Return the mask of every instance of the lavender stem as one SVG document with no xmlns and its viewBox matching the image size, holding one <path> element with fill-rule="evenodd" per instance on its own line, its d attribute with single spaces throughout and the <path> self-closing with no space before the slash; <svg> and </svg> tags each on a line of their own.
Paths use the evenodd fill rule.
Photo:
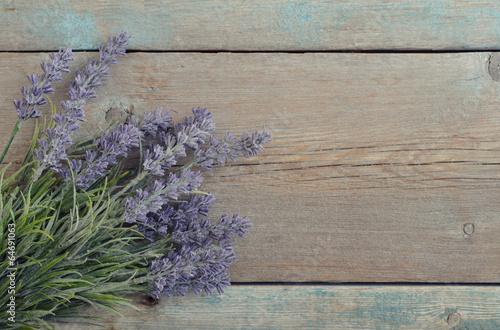
<svg viewBox="0 0 500 330">
<path fill-rule="evenodd" d="M 10 148 L 11 144 L 12 143 L 14 138 L 19 130 L 21 126 L 22 120 L 20 119 L 18 119 L 11 134 L 11 136 L 0 158 L 0 165 L 2 164 L 7 152 Z"/>
</svg>

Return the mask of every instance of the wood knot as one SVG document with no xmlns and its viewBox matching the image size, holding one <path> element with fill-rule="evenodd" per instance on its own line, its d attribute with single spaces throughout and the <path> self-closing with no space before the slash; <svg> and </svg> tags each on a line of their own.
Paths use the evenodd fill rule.
<svg viewBox="0 0 500 330">
<path fill-rule="evenodd" d="M 466 235 L 472 235 L 474 231 L 475 227 L 474 229 L 474 224 L 472 223 L 466 223 L 465 225 L 464 223 L 463 230 Z"/>
<path fill-rule="evenodd" d="M 488 71 L 491 77 L 494 81 L 500 81 L 500 55 L 497 53 L 493 53 L 490 57 L 488 65 Z"/>
<path fill-rule="evenodd" d="M 458 325 L 460 323 L 461 319 L 461 315 L 457 312 L 453 312 L 449 314 L 447 318 L 447 322 L 449 326 L 454 327 Z"/>
<path fill-rule="evenodd" d="M 153 298 L 154 297 L 149 296 L 145 296 L 140 302 L 142 305 L 149 306 L 154 306 L 158 304 L 158 301 Z"/>
<path fill-rule="evenodd" d="M 131 104 L 130 109 L 124 109 L 116 107 L 112 107 L 108 109 L 105 113 L 105 118 L 107 123 L 111 124 L 117 122 L 123 122 L 131 112 L 134 108 L 133 104 L 132 106 Z"/>
</svg>

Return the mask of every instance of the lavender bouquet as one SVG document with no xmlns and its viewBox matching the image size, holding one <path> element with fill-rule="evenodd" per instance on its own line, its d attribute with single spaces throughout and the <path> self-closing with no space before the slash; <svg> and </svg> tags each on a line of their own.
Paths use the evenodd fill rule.
<svg viewBox="0 0 500 330">
<path fill-rule="evenodd" d="M 229 285 L 228 265 L 236 260 L 230 237 L 247 233 L 251 224 L 247 217 L 223 215 L 213 223 L 208 220 L 209 207 L 215 200 L 213 195 L 200 189 L 203 179 L 200 169 L 211 170 L 214 165 L 223 165 L 238 158 L 254 156 L 272 138 L 265 130 L 237 136 L 227 132 L 223 139 L 213 135 L 215 128 L 211 113 L 204 108 L 192 109 L 192 115 L 175 124 L 170 112 L 158 107 L 141 118 L 131 116 L 123 123 L 117 123 L 93 139 L 74 141 L 72 135 L 84 118 L 84 107 L 87 101 L 96 97 L 96 89 L 102 87 L 102 80 L 108 76 L 109 65 L 118 63 L 117 56 L 124 55 L 129 35 L 123 31 L 100 47 L 98 59 L 91 60 L 69 83 L 68 100 L 60 104 L 63 111 L 57 113 L 48 95 L 54 93 L 53 82 L 62 82 L 62 73 L 69 72 L 69 64 L 73 59 L 73 52 L 67 48 L 51 55 L 49 61 L 41 63 L 42 74 L 28 75 L 30 86 L 21 88 L 22 98 L 13 102 L 19 118 L 0 160 L 1 164 L 23 120 L 37 119 L 35 133 L 21 168 L 6 178 L 7 165 L 0 170 L 0 248 L 0 327 L 51 328 L 50 322 L 80 313 L 82 306 L 93 306 L 119 312 L 116 307 L 136 308 L 124 295 L 134 293 L 148 294 L 154 299 L 175 294 L 185 295 L 191 289 L 195 294 L 221 292 Z M 52 116 L 48 123 L 39 126 L 37 118 L 43 116 L 38 108 L 47 104 L 51 106 Z M 139 152 L 140 164 L 131 171 L 121 166 Z M 91 315 L 79 314 L 83 319 Z"/>
</svg>

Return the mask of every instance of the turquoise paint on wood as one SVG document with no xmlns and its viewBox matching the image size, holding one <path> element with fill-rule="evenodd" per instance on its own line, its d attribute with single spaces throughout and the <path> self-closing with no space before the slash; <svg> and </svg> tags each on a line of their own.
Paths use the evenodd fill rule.
<svg viewBox="0 0 500 330">
<path fill-rule="evenodd" d="M 466 0 L 388 0 L 383 2 L 368 0 L 349 2 L 342 0 L 265 1 L 259 0 L 210 1 L 198 0 L 150 0 L 146 1 L 128 0 L 89 1 L 51 0 L 41 1 L 19 0 L 14 2 L 1 2 L 0 7 L 0 50 L 38 50 L 57 49 L 63 41 L 76 49 L 96 48 L 104 36 L 111 35 L 125 29 L 135 36 L 131 43 L 131 48 L 146 50 L 329 50 L 356 49 L 488 49 L 500 48 L 500 3 L 487 0 L 470 1 Z"/>
<path fill-rule="evenodd" d="M 315 45 L 321 44 L 324 34 L 323 24 L 319 18 L 318 20 L 317 13 L 321 12 L 322 7 L 318 5 L 314 6 L 311 6 L 298 1 L 293 1 L 289 2 L 285 2 L 281 5 L 277 7 L 277 14 L 274 20 L 270 20 L 270 29 L 273 30 L 282 31 L 287 39 L 296 47 L 305 47 L 303 46 L 315 47 Z"/>
<path fill-rule="evenodd" d="M 156 306 L 144 305 L 142 297 L 133 297 L 141 312 L 130 311 L 124 319 L 103 311 L 97 314 L 105 319 L 106 327 L 120 329 L 145 329 L 192 328 L 200 327 L 213 329 L 242 328 L 262 329 L 266 328 L 283 329 L 449 329 L 448 316 L 453 312 L 460 314 L 460 321 L 454 329 L 500 329 L 500 287 L 484 286 L 340 286 L 310 286 L 239 285 L 230 287 L 224 294 L 211 296 L 188 294 L 185 298 L 177 297 L 161 300 Z M 78 323 L 65 326 L 58 326 L 57 329 L 88 329 Z"/>
<path fill-rule="evenodd" d="M 39 14 L 41 19 L 48 22 L 49 31 L 40 31 L 43 33 L 51 33 L 54 37 L 61 40 L 61 44 L 74 49 L 92 49 L 96 46 L 94 43 L 99 36 L 93 15 L 90 13 L 77 13 L 69 11 L 61 13 L 50 11 L 40 11 Z M 36 25 L 32 27 L 36 31 Z M 81 33 L 81 31 L 86 31 L 86 33 Z M 42 36 L 38 35 L 40 39 Z"/>
<path fill-rule="evenodd" d="M 95 12 L 75 8 L 69 3 L 57 1 L 45 1 L 43 2 L 30 3 L 16 2 L 9 6 L 5 5 L 0 10 L 3 14 L 0 24 L 0 29 L 4 32 L 8 31 L 8 26 L 17 25 L 15 31 L 10 31 L 12 35 L 10 39 L 19 42 L 23 50 L 29 49 L 33 45 L 43 45 L 39 41 L 48 40 L 58 41 L 60 45 L 49 47 L 52 48 L 58 48 L 67 47 L 75 49 L 90 49 L 97 48 L 95 42 L 100 39 L 97 25 L 95 21 Z M 21 22 L 23 24 L 16 25 Z"/>
</svg>

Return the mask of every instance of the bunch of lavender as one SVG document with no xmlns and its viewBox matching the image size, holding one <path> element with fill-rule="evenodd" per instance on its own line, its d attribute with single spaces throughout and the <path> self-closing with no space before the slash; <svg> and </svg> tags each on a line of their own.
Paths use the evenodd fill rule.
<svg viewBox="0 0 500 330">
<path fill-rule="evenodd" d="M 88 100 L 97 96 L 95 90 L 101 86 L 110 64 L 116 64 L 118 55 L 124 55 L 129 35 L 123 31 L 99 48 L 99 59 L 89 61 L 84 70 L 76 72 L 76 78 L 69 82 L 68 100 L 61 103 L 62 112 L 53 114 L 49 126 L 43 128 L 40 138 L 38 123 L 25 161 L 17 172 L 5 179 L 6 166 L 0 172 L 0 213 L 2 217 L 0 251 L 0 325 L 49 327 L 48 321 L 74 315 L 85 304 L 117 311 L 116 306 L 133 306 L 122 295 L 130 293 L 145 293 L 156 299 L 174 294 L 223 292 L 230 283 L 227 268 L 236 260 L 232 245 L 232 236 L 243 236 L 251 228 L 250 219 L 236 215 L 223 215 L 213 223 L 209 220 L 209 208 L 215 200 L 214 195 L 201 189 L 203 178 L 201 170 L 211 170 L 215 164 L 222 166 L 242 155 L 247 158 L 256 155 L 272 137 L 264 130 L 238 136 L 228 133 L 222 138 L 214 136 L 215 126 L 211 113 L 205 108 L 193 108 L 191 116 L 186 116 L 183 121 L 174 123 L 171 113 L 158 107 L 141 118 L 131 116 L 123 123 L 118 123 L 89 143 L 72 140 L 72 134 L 84 119 L 84 106 Z M 50 56 L 50 61 L 42 63 L 43 75 L 27 76 L 32 86 L 21 89 L 23 98 L 14 102 L 19 120 L 0 161 L 2 161 L 22 121 L 42 116 L 37 107 L 47 104 L 43 95 L 53 93 L 51 81 L 62 81 L 61 73 L 69 71 L 68 62 L 73 59 L 71 50 L 66 49 Z M 131 170 L 123 170 L 122 163 L 131 159 L 134 153 L 140 153 L 140 163 Z M 16 306 L 14 316 L 8 304 L 14 300 Z"/>
</svg>

